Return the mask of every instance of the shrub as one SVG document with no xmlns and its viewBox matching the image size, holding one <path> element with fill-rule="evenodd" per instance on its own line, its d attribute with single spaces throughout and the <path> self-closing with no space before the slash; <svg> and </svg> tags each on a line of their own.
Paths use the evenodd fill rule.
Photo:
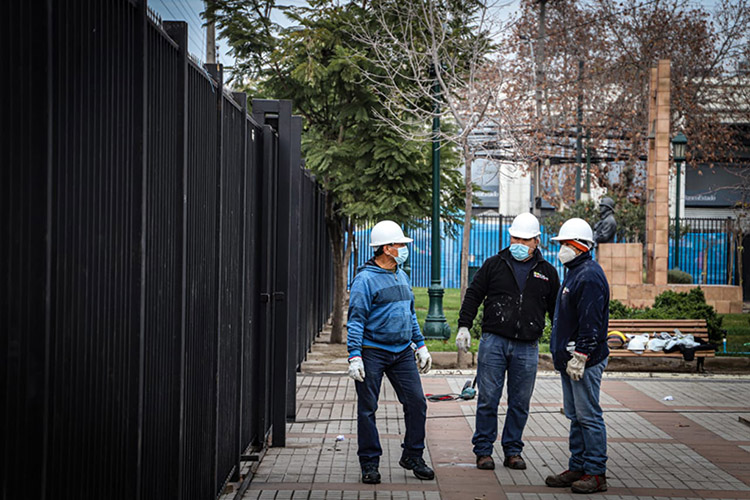
<svg viewBox="0 0 750 500">
<path fill-rule="evenodd" d="M 625 319 L 632 318 L 635 310 L 628 307 L 618 300 L 614 299 L 609 302 L 609 315 L 610 319 Z"/>
<path fill-rule="evenodd" d="M 688 273 L 681 270 L 677 268 L 673 268 L 668 271 L 667 275 L 668 283 L 681 284 L 692 284 L 692 276 Z"/>
<path fill-rule="evenodd" d="M 714 342 L 720 342 L 724 332 L 721 327 L 722 323 L 722 318 L 716 314 L 714 308 L 706 303 L 704 294 L 702 289 L 699 287 L 686 292 L 665 291 L 656 297 L 652 308 L 640 309 L 629 308 L 616 300 L 610 301 L 610 318 L 615 319 L 706 319 L 709 339 Z"/>
</svg>

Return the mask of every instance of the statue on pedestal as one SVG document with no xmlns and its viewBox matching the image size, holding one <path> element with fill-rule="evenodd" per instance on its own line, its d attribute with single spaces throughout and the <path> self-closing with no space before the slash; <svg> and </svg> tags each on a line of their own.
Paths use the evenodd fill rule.
<svg viewBox="0 0 750 500">
<path fill-rule="evenodd" d="M 597 221 L 594 227 L 594 238 L 597 244 L 602 243 L 610 243 L 614 242 L 614 238 L 617 228 L 617 224 L 614 215 L 614 201 L 608 197 L 601 198 L 599 209 L 599 221 Z"/>
</svg>

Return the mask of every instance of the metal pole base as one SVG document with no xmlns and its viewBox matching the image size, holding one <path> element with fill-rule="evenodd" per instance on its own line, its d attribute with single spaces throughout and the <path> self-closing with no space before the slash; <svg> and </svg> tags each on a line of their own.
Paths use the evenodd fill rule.
<svg viewBox="0 0 750 500">
<path fill-rule="evenodd" d="M 433 284 L 429 287 L 428 292 L 430 299 L 428 313 L 425 322 L 423 334 L 426 339 L 448 340 L 451 335 L 451 330 L 446 320 L 443 310 L 443 302 L 444 290 L 442 286 Z"/>
</svg>

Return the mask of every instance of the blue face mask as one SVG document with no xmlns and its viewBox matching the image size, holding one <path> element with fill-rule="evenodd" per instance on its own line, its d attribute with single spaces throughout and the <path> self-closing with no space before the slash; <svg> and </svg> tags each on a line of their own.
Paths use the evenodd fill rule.
<svg viewBox="0 0 750 500">
<path fill-rule="evenodd" d="M 529 252 L 530 248 L 528 246 L 521 244 L 515 243 L 510 245 L 510 251 L 514 259 L 521 261 L 526 260 L 529 256 Z"/>
<path fill-rule="evenodd" d="M 408 247 L 405 246 L 403 247 L 398 248 L 398 256 L 394 257 L 395 261 L 396 261 L 397 265 L 402 265 L 407 259 L 409 254 Z"/>
</svg>

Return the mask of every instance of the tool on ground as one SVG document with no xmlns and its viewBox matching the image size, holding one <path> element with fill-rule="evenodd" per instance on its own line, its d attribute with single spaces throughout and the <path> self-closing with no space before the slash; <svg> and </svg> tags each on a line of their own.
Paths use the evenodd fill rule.
<svg viewBox="0 0 750 500">
<path fill-rule="evenodd" d="M 461 399 L 464 400 L 470 400 L 476 397 L 477 392 L 475 388 L 476 378 L 472 382 L 471 378 L 465 383 L 460 394 L 455 393 L 439 394 L 425 394 L 426 399 L 432 402 L 453 401 Z"/>
</svg>

